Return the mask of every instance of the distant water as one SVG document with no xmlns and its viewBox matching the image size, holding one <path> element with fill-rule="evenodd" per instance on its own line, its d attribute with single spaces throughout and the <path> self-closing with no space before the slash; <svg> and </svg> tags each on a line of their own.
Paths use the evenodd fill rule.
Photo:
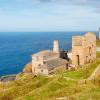
<svg viewBox="0 0 100 100">
<path fill-rule="evenodd" d="M 4 75 L 15 74 L 21 72 L 23 68 L 25 65 L 26 64 L 31 61 L 31 55 L 41 50 L 50 49 L 52 49 L 53 45 L 53 41 L 54 39 L 58 39 L 59 40 L 60 48 L 61 49 L 70 50 L 71 48 L 72 39 L 72 35 L 81 35 L 85 33 L 86 32 L 24 32 L 26 33 L 22 32 L 15 32 L 17 33 L 13 32 L 9 33 L 5 32 L 7 33 L 0 33 L 0 76 Z"/>
</svg>

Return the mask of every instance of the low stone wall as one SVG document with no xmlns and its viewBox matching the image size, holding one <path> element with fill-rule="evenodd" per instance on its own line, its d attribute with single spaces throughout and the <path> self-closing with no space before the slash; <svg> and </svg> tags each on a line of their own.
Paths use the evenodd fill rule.
<svg viewBox="0 0 100 100">
<path fill-rule="evenodd" d="M 68 70 L 66 64 L 59 66 L 51 70 L 49 70 L 49 74 L 53 74 L 60 71 L 64 71 Z"/>
<path fill-rule="evenodd" d="M 96 50 L 97 52 L 100 51 L 100 47 L 97 47 Z"/>
</svg>

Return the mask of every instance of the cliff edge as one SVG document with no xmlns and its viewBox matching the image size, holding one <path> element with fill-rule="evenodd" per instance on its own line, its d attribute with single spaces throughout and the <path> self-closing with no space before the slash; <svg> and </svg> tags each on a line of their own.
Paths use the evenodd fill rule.
<svg viewBox="0 0 100 100">
<path fill-rule="evenodd" d="M 23 70 L 23 73 L 31 73 L 32 71 L 32 63 L 30 62 L 31 63 L 26 64 Z"/>
</svg>

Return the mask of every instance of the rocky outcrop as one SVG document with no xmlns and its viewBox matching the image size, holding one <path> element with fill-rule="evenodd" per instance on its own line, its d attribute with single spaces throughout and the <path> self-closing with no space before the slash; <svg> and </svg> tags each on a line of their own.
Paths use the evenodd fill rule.
<svg viewBox="0 0 100 100">
<path fill-rule="evenodd" d="M 23 68 L 23 73 L 31 73 L 32 71 L 32 63 L 31 62 L 27 64 L 26 63 L 24 70 Z"/>
<path fill-rule="evenodd" d="M 0 82 L 4 82 L 13 81 L 16 79 L 16 75 L 12 75 L 8 76 L 4 76 L 0 78 Z"/>
</svg>

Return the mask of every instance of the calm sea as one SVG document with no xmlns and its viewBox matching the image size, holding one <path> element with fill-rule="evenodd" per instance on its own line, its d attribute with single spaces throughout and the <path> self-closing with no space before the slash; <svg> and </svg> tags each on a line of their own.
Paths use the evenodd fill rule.
<svg viewBox="0 0 100 100">
<path fill-rule="evenodd" d="M 69 50 L 71 49 L 72 35 L 81 35 L 85 33 L 86 32 L 18 32 L 14 33 L 16 32 L 11 32 L 5 33 L 1 32 L 0 35 L 0 76 L 4 75 L 15 74 L 21 72 L 25 65 L 26 64 L 31 61 L 31 55 L 41 50 L 50 49 L 52 49 L 53 45 L 53 41 L 54 39 L 58 39 L 59 40 L 60 48 L 61 49 Z M 97 32 L 96 33 L 97 35 Z"/>
</svg>

